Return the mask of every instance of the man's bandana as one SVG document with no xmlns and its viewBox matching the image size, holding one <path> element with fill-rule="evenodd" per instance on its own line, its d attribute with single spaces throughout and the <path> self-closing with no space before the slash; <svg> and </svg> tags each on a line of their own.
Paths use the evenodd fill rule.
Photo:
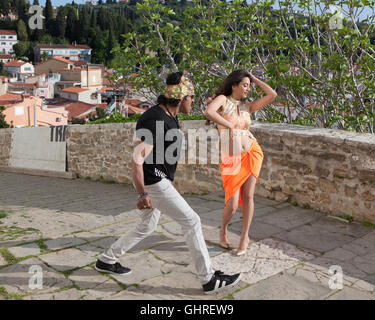
<svg viewBox="0 0 375 320">
<path fill-rule="evenodd" d="M 181 77 L 181 81 L 179 84 L 175 85 L 168 85 L 166 90 L 165 97 L 171 99 L 181 99 L 189 95 L 194 95 L 194 87 L 192 83 L 187 79 L 183 76 Z"/>
</svg>

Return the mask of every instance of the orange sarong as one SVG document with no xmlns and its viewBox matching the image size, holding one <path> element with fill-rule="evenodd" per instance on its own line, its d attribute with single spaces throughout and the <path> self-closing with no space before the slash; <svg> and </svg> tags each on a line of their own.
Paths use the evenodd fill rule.
<svg viewBox="0 0 375 320">
<path fill-rule="evenodd" d="M 258 182 L 258 178 L 262 164 L 264 156 L 262 151 L 256 139 L 248 151 L 239 155 L 231 155 L 224 153 L 222 155 L 221 171 L 221 175 L 225 192 L 225 206 L 229 199 L 234 196 L 237 191 L 239 190 L 252 173 L 255 177 Z M 238 206 L 242 206 L 242 202 L 241 191 L 239 197 L 239 201 Z"/>
</svg>

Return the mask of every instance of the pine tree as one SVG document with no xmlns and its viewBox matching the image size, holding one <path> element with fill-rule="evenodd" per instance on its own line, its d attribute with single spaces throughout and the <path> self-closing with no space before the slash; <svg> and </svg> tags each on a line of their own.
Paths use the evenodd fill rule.
<svg viewBox="0 0 375 320">
<path fill-rule="evenodd" d="M 77 19 L 76 10 L 72 7 L 69 7 L 67 15 L 66 24 L 65 34 L 66 38 L 70 39 L 71 41 L 73 38 L 74 33 L 74 29 Z"/>
<path fill-rule="evenodd" d="M 46 5 L 44 11 L 45 23 L 46 29 L 50 32 L 52 31 L 54 22 L 53 21 L 53 10 L 51 0 L 46 0 Z"/>
<path fill-rule="evenodd" d="M 79 21 L 80 33 L 80 37 L 78 38 L 79 42 L 84 43 L 88 42 L 87 41 L 87 37 L 89 30 L 90 26 L 89 15 L 87 10 L 85 7 L 81 10 L 80 15 Z"/>
<path fill-rule="evenodd" d="M 39 5 L 39 1 L 38 0 L 34 0 L 33 3 L 33 5 Z"/>
<path fill-rule="evenodd" d="M 107 45 L 108 50 L 108 54 L 107 57 L 108 61 L 112 60 L 114 57 L 114 55 L 110 52 L 114 47 L 116 43 L 116 42 L 113 30 L 112 24 L 111 24 L 109 29 Z"/>
<path fill-rule="evenodd" d="M 27 41 L 28 39 L 28 35 L 27 31 L 26 26 L 23 20 L 19 20 L 17 24 L 17 34 L 18 40 L 23 41 Z"/>
<path fill-rule="evenodd" d="M 65 35 L 66 24 L 65 17 L 64 8 L 62 7 L 61 6 L 58 10 L 55 23 L 55 33 L 54 31 L 55 36 L 59 38 L 63 38 Z"/>
<path fill-rule="evenodd" d="M 100 7 L 98 17 L 98 24 L 101 29 L 102 30 L 106 30 L 108 25 L 107 21 L 107 17 L 106 12 L 103 7 Z"/>
<path fill-rule="evenodd" d="M 100 0 L 98 1 L 98 5 L 102 5 L 104 3 L 102 2 L 104 1 Z"/>
<path fill-rule="evenodd" d="M 92 10 L 91 12 L 91 16 L 90 19 L 91 23 L 90 26 L 94 28 L 96 25 L 97 27 L 97 15 L 96 10 Z"/>
</svg>

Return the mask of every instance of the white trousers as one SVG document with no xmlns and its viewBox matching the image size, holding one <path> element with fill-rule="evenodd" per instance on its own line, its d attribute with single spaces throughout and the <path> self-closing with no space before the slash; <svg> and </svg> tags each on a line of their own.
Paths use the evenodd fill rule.
<svg viewBox="0 0 375 320">
<path fill-rule="evenodd" d="M 106 251 L 98 258 L 103 262 L 113 264 L 117 262 L 118 258 L 156 230 L 160 214 L 160 210 L 181 225 L 185 238 L 186 243 L 191 254 L 198 277 L 202 284 L 204 284 L 211 280 L 214 273 L 209 255 L 202 231 L 200 219 L 197 213 L 193 210 L 179 193 L 168 179 L 163 179 L 159 182 L 152 185 L 145 186 L 153 205 L 155 209 L 151 209 L 141 210 L 140 220 L 136 226 L 121 237 Z"/>
</svg>

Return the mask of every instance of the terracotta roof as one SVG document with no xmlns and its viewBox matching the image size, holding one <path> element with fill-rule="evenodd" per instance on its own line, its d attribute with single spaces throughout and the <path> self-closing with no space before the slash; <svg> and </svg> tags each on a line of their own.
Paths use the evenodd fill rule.
<svg viewBox="0 0 375 320">
<path fill-rule="evenodd" d="M 95 110 L 96 107 L 102 107 L 102 104 L 94 105 L 96 104 L 90 104 L 82 102 L 75 102 L 65 108 L 69 113 L 68 120 L 71 121 L 72 117 L 79 118 L 84 118 L 88 116 L 90 112 Z"/>
<path fill-rule="evenodd" d="M 131 106 L 128 105 L 128 113 L 143 113 L 147 110 L 139 108 L 138 108 Z"/>
<path fill-rule="evenodd" d="M 97 92 L 101 93 L 105 93 L 105 92 L 110 90 L 114 90 L 114 88 L 112 87 L 104 87 L 97 91 Z"/>
<path fill-rule="evenodd" d="M 63 58 L 57 57 L 53 57 L 52 59 L 67 63 L 71 64 L 73 62 L 71 61 Z"/>
<path fill-rule="evenodd" d="M 12 30 L 0 30 L 0 35 L 17 35 L 16 31 Z"/>
<path fill-rule="evenodd" d="M 0 59 L 12 59 L 12 55 L 8 54 L 0 54 Z"/>
<path fill-rule="evenodd" d="M 87 89 L 83 89 L 79 87 L 68 87 L 68 88 L 61 90 L 64 92 L 74 93 L 78 93 L 83 92 L 89 90 Z"/>
<path fill-rule="evenodd" d="M 33 87 L 37 84 L 35 83 L 10 83 L 7 85 L 14 87 Z"/>
<path fill-rule="evenodd" d="M 125 101 L 125 103 L 131 106 L 136 107 L 141 103 L 143 102 L 137 99 L 129 99 Z"/>
<path fill-rule="evenodd" d="M 0 105 L 6 105 L 11 104 L 22 101 L 22 96 L 21 94 L 17 94 L 7 93 L 5 94 L 0 96 Z"/>
<path fill-rule="evenodd" d="M 19 60 L 14 60 L 10 61 L 5 64 L 4 63 L 4 67 L 19 67 L 25 64 L 26 64 L 26 62 Z"/>
<path fill-rule="evenodd" d="M 83 45 L 79 44 L 75 45 L 69 44 L 39 44 L 35 47 L 50 49 L 56 48 L 61 49 L 92 49 L 87 45 Z"/>
</svg>

